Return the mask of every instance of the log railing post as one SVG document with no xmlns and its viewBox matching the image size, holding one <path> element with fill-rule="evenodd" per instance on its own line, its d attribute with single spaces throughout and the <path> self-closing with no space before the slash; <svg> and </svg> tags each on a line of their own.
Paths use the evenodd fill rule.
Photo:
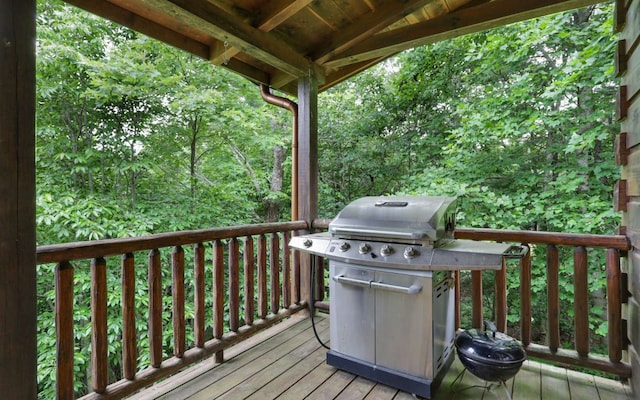
<svg viewBox="0 0 640 400">
<path fill-rule="evenodd" d="M 587 251 L 585 247 L 579 246 L 574 249 L 574 307 L 575 329 L 575 344 L 576 350 L 581 357 L 588 357 L 589 349 L 589 314 L 588 291 L 588 286 Z"/>
<path fill-rule="evenodd" d="M 150 365 L 155 368 L 160 367 L 163 358 L 162 349 L 162 313 L 163 309 L 162 298 L 163 298 L 160 253 L 158 249 L 154 249 L 149 252 L 148 259 L 148 288 L 149 294 L 148 317 L 149 340 L 150 354 Z"/>
<path fill-rule="evenodd" d="M 232 238 L 229 242 L 228 267 L 229 295 L 229 329 L 233 332 L 237 332 L 239 328 L 239 311 L 240 307 L 239 300 L 239 244 L 237 238 Z"/>
<path fill-rule="evenodd" d="M 104 258 L 94 258 L 91 262 L 91 308 L 92 334 L 91 357 L 92 390 L 97 393 L 103 393 L 108 383 L 108 354 L 107 331 L 107 292 L 106 269 L 106 262 Z"/>
<path fill-rule="evenodd" d="M 205 246 L 201 243 L 197 243 L 194 247 L 194 330 L 194 343 L 196 347 L 200 348 L 204 347 L 205 339 Z"/>
<path fill-rule="evenodd" d="M 289 308 L 292 304 L 291 289 L 292 291 L 291 272 L 291 253 L 289 248 L 290 234 L 289 232 L 283 232 L 282 267 L 282 301 L 284 308 Z"/>
<path fill-rule="evenodd" d="M 122 309 L 123 327 L 122 325 L 123 345 L 122 355 L 123 361 L 123 378 L 130 380 L 134 380 L 137 369 L 137 354 L 136 331 L 135 298 L 135 272 L 134 255 L 131 253 L 127 253 L 122 256 Z"/>
<path fill-rule="evenodd" d="M 252 325 L 255 311 L 255 291 L 254 287 L 255 281 L 255 265 L 253 237 L 247 236 L 244 240 L 244 286 L 245 308 L 245 312 L 244 317 L 246 325 Z"/>
<path fill-rule="evenodd" d="M 272 233 L 270 239 L 269 259 L 270 271 L 270 312 L 276 315 L 280 307 L 280 261 L 279 237 L 277 233 Z"/>
<path fill-rule="evenodd" d="M 221 239 L 214 242 L 213 273 L 213 328 L 213 337 L 216 339 L 222 339 L 224 331 L 224 248 Z M 219 363 L 223 362 L 224 355 L 222 351 L 220 351 L 215 353 L 215 361 Z"/>
<path fill-rule="evenodd" d="M 73 267 L 68 261 L 64 261 L 57 264 L 55 271 L 56 315 L 56 324 L 57 354 L 56 361 L 57 365 L 56 382 L 56 399 L 61 400 L 74 399 L 74 344 L 73 311 L 74 298 L 73 289 L 74 272 Z"/>
<path fill-rule="evenodd" d="M 610 361 L 617 363 L 621 361 L 622 357 L 622 343 L 623 333 L 621 327 L 621 299 L 620 280 L 621 276 L 620 265 L 620 256 L 618 250 L 609 248 L 607 251 L 607 297 L 608 305 L 607 309 L 608 321 L 608 341 L 609 357 Z"/>
<path fill-rule="evenodd" d="M 520 261 L 520 314 L 521 312 L 520 324 L 521 340 L 524 346 L 527 346 L 531 341 L 531 282 L 531 258 L 530 249 Z M 523 246 L 528 246 L 527 244 L 523 244 Z"/>
<path fill-rule="evenodd" d="M 264 319 L 268 312 L 267 273 L 267 241 L 265 235 L 260 235 L 258 239 L 258 271 L 257 275 L 258 279 L 258 318 Z"/>
<path fill-rule="evenodd" d="M 483 328 L 483 296 L 482 275 L 482 271 L 477 271 L 473 270 L 475 271 L 471 271 L 472 283 L 472 328 Z"/>
<path fill-rule="evenodd" d="M 556 353 L 560 345 L 559 303 L 559 263 L 558 250 L 555 245 L 549 244 L 547 248 L 546 265 L 547 263 L 547 298 L 548 338 L 548 345 L 552 353 Z"/>
<path fill-rule="evenodd" d="M 502 266 L 500 270 L 495 271 L 495 283 L 496 297 L 495 301 L 496 313 L 496 325 L 499 332 L 507 332 L 507 266 L 506 259 L 502 258 Z"/>
<path fill-rule="evenodd" d="M 186 349 L 185 314 L 184 272 L 184 249 L 180 246 L 175 246 L 172 252 L 172 310 L 173 346 L 173 355 L 179 358 L 183 356 Z"/>
</svg>

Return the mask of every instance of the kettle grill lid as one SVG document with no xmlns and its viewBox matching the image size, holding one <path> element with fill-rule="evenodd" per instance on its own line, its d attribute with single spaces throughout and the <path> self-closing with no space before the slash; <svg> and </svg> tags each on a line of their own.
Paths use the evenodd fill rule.
<svg viewBox="0 0 640 400">
<path fill-rule="evenodd" d="M 460 355 L 477 361 L 486 364 L 505 366 L 515 364 L 519 364 L 526 360 L 526 354 L 519 342 L 504 333 L 477 329 L 469 329 L 458 334 L 455 341 L 456 349 Z"/>
</svg>

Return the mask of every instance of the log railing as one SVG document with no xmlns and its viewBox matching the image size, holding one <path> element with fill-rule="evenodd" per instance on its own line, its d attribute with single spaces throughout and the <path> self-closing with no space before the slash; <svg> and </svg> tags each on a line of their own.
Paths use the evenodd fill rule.
<svg viewBox="0 0 640 400">
<path fill-rule="evenodd" d="M 121 398 L 155 382 L 187 366 L 215 354 L 216 362 L 223 362 L 223 349 L 307 307 L 300 299 L 299 265 L 292 263 L 288 243 L 293 231 L 308 229 L 305 221 L 252 225 L 152 235 L 145 237 L 84 242 L 38 247 L 37 264 L 55 263 L 57 358 L 56 399 L 74 399 L 74 272 L 76 268 L 90 268 L 91 284 L 91 392 L 82 399 Z M 119 256 L 121 280 L 122 379 L 113 383 L 108 383 L 107 286 L 107 257 Z M 136 320 L 135 300 L 138 292 L 136 285 L 136 257 L 146 251 L 148 287 L 143 289 L 148 293 L 148 322 Z M 163 356 L 163 296 L 167 288 L 163 286 L 163 276 L 171 276 L 172 357 Z M 185 285 L 193 285 L 193 347 L 187 349 L 185 307 Z M 193 282 L 185 282 L 185 246 L 193 246 Z M 148 348 L 141 350 L 136 333 L 138 324 L 148 324 Z M 213 296 L 213 321 L 205 321 L 205 296 Z M 139 368 L 138 351 L 149 351 L 149 367 Z M 211 247 L 212 277 L 205 276 L 205 254 Z M 161 255 L 170 253 L 170 269 L 162 270 Z M 208 278 L 212 284 L 212 293 L 205 293 L 205 282 Z M 241 274 L 245 301 L 240 305 Z M 212 328 L 212 338 L 206 341 L 207 326 Z M 240 326 L 240 309 L 244 309 L 244 325 Z M 225 315 L 225 299 L 229 310 Z M 224 326 L 228 317 L 228 331 Z"/>
<path fill-rule="evenodd" d="M 621 271 L 621 256 L 630 248 L 627 238 L 621 235 L 599 235 L 566 233 L 458 228 L 455 234 L 457 239 L 463 239 L 515 243 L 533 247 L 546 246 L 547 314 L 546 343 L 532 343 L 532 304 L 531 279 L 532 251 L 519 261 L 520 286 L 518 292 L 520 299 L 520 322 L 518 339 L 522 342 L 529 356 L 559 364 L 581 367 L 613 374 L 626 378 L 630 377 L 631 371 L 630 365 L 623 360 L 623 351 L 626 347 L 626 323 L 622 315 L 623 304 L 627 302 L 626 274 Z M 607 282 L 606 289 L 608 332 L 607 336 L 608 354 L 604 356 L 591 353 L 589 347 L 589 281 L 590 277 L 587 269 L 589 253 L 606 252 L 606 265 L 604 274 Z M 561 348 L 560 332 L 560 285 L 573 285 L 574 323 L 574 349 Z M 507 265 L 503 263 L 503 268 L 495 273 L 495 320 L 497 328 L 504 332 L 507 328 Z M 480 328 L 483 324 L 483 288 L 481 271 L 471 271 L 472 327 Z M 559 269 L 560 263 L 558 250 L 562 247 L 573 248 L 573 281 L 560 281 Z M 456 272 L 456 326 L 460 328 L 460 275 Z M 313 224 L 313 229 L 327 229 L 329 220 L 316 220 Z M 317 305 L 328 310 L 326 303 L 320 301 Z"/>
</svg>

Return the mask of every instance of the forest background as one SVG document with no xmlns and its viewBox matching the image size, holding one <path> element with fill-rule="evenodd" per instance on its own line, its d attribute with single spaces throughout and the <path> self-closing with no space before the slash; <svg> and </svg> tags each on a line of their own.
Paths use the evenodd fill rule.
<svg viewBox="0 0 640 400">
<path fill-rule="evenodd" d="M 613 140 L 619 131 L 615 111 L 613 4 L 604 4 L 532 20 L 407 51 L 319 95 L 320 217 L 331 218 L 350 201 L 366 195 L 399 194 L 424 195 L 454 195 L 459 197 L 458 226 L 607 234 L 616 233 L 621 218 L 612 208 L 613 186 L 620 174 L 613 157 Z M 54 0 L 38 0 L 37 85 L 37 245 L 284 220 L 289 220 L 291 131 L 289 114 L 261 100 L 258 86 L 241 77 L 144 36 Z M 55 373 L 55 347 L 53 265 L 39 265 L 38 270 L 39 389 L 42 398 L 51 398 Z M 90 342 L 88 269 L 78 269 L 75 276 L 77 292 L 76 325 L 88 327 L 77 334 L 76 393 L 86 393 Z M 591 322 L 593 347 L 601 346 L 606 332 L 603 259 L 590 257 Z M 535 334 L 544 335 L 546 312 L 544 255 L 535 256 L 532 282 Z M 119 379 L 119 326 L 116 316 L 109 322 L 111 379 Z M 564 307 L 562 336 L 567 344 L 572 340 L 573 307 Z M 562 254 L 561 278 L 572 280 L 571 255 Z M 561 302 L 572 302 L 572 285 L 561 286 Z M 120 304 L 117 281 L 110 292 L 109 305 Z M 509 274 L 510 288 L 518 288 L 518 274 Z M 510 309 L 518 311 L 518 296 L 509 296 Z M 509 315 L 510 327 L 517 327 L 518 314 Z M 484 292 L 491 298 L 491 277 Z"/>
</svg>

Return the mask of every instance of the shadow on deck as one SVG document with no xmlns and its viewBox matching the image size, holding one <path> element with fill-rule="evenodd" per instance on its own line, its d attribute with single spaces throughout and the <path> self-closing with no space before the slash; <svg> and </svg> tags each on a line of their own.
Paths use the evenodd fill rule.
<svg viewBox="0 0 640 400">
<path fill-rule="evenodd" d="M 412 395 L 331 367 L 325 363 L 326 350 L 315 340 L 310 320 L 303 316 L 297 315 L 248 339 L 225 351 L 226 362 L 216 365 L 212 359 L 206 360 L 134 395 L 128 399 L 288 399 L 381 399 L 413 399 Z M 563 400 L 568 399 L 632 400 L 630 388 L 620 382 L 543 364 L 528 360 L 515 378 L 506 382 L 514 400 L 541 399 Z M 464 374 L 462 382 L 451 385 L 462 370 L 461 364 L 456 360 L 433 397 L 434 400 L 475 399 L 507 399 L 503 388 L 493 388 L 489 391 L 485 390 L 485 383 L 468 373 Z M 320 339 L 327 341 L 329 336 L 329 319 L 321 315 L 315 319 Z"/>
</svg>

